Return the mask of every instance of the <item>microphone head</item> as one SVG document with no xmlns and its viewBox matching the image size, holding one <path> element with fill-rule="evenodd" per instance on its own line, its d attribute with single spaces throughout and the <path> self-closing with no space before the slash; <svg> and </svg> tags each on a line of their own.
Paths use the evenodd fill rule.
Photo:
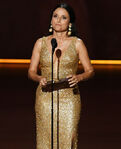
<svg viewBox="0 0 121 149">
<path fill-rule="evenodd" d="M 55 38 L 52 38 L 51 41 L 52 48 L 53 54 L 55 49 L 57 46 L 57 42 Z"/>
<path fill-rule="evenodd" d="M 62 53 L 60 49 L 57 49 L 56 51 L 56 55 L 58 59 L 59 59 Z"/>
</svg>

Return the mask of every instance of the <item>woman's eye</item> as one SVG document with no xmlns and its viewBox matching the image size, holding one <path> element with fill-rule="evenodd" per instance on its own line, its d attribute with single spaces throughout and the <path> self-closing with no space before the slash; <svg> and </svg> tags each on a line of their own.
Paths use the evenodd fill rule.
<svg viewBox="0 0 121 149">
<path fill-rule="evenodd" d="M 63 19 L 66 19 L 65 15 L 64 17 L 63 15 Z"/>
<path fill-rule="evenodd" d="M 57 15 L 53 15 L 53 17 L 57 17 Z"/>
</svg>

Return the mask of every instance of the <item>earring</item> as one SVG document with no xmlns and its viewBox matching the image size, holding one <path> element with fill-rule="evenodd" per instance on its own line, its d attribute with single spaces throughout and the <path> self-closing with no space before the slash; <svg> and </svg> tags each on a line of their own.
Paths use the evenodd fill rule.
<svg viewBox="0 0 121 149">
<path fill-rule="evenodd" d="M 68 33 L 69 37 L 71 35 L 71 31 L 72 25 L 70 23 L 69 26 L 68 31 L 69 29 Z"/>
<path fill-rule="evenodd" d="M 49 30 L 49 32 L 52 32 L 53 31 L 52 26 L 52 25 L 51 23 Z"/>
</svg>

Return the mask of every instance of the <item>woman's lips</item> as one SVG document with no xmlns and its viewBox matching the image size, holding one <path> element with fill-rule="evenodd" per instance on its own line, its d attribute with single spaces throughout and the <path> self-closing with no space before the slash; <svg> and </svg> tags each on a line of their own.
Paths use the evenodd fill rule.
<svg viewBox="0 0 121 149">
<path fill-rule="evenodd" d="M 61 26 L 61 24 L 56 24 L 56 26 Z"/>
</svg>

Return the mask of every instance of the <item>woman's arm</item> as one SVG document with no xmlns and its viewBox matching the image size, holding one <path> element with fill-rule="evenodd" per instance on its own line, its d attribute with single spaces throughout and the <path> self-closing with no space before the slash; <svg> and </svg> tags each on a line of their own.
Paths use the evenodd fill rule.
<svg viewBox="0 0 121 149">
<path fill-rule="evenodd" d="M 80 39 L 78 39 L 76 43 L 76 48 L 77 52 L 79 55 L 79 59 L 83 66 L 84 70 L 84 72 L 80 74 L 76 75 L 71 75 L 67 77 L 71 77 L 73 78 L 69 79 L 69 84 L 71 84 L 71 87 L 78 83 L 78 82 L 83 81 L 93 76 L 94 74 L 94 69 L 92 65 L 91 64 L 88 54 L 87 50 L 82 40 Z"/>
<path fill-rule="evenodd" d="M 42 42 L 42 39 L 41 38 L 37 40 L 34 46 L 32 54 L 31 61 L 28 71 L 28 77 L 33 80 L 40 83 L 40 85 L 45 85 L 46 81 L 47 80 L 43 77 L 37 74 L 38 64 L 39 66 L 40 54 Z"/>
<path fill-rule="evenodd" d="M 82 81 L 87 79 L 93 76 L 94 74 L 94 69 L 92 65 L 91 64 L 88 54 L 87 50 L 82 40 L 80 39 L 78 39 L 77 42 L 77 51 L 79 55 L 79 59 L 82 64 L 82 65 L 84 69 L 84 73 L 78 75 L 79 79 L 79 81 Z"/>
</svg>

